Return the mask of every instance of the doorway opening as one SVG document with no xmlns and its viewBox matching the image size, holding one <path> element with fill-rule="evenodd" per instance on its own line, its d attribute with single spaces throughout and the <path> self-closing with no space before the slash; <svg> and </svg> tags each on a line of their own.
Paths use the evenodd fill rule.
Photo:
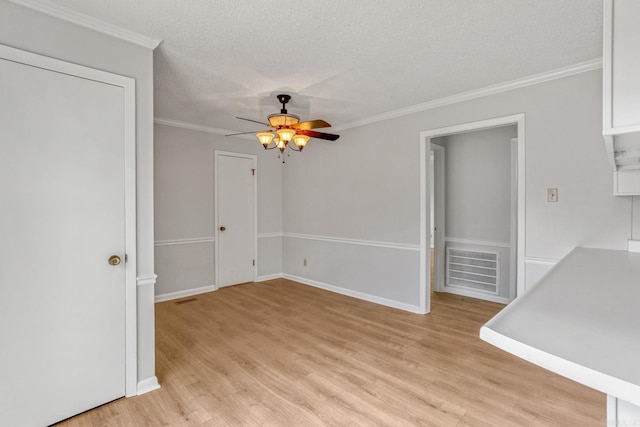
<svg viewBox="0 0 640 427">
<path fill-rule="evenodd" d="M 524 208 L 525 194 L 524 169 L 525 163 L 524 114 L 510 116 L 420 132 L 421 164 L 420 308 L 423 313 L 429 313 L 432 292 L 446 292 L 498 302 L 507 303 L 524 292 L 524 237 L 525 225 Z"/>
</svg>

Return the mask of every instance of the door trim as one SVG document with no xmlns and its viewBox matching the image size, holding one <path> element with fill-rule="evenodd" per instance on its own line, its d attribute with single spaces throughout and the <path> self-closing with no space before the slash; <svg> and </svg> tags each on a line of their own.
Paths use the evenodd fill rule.
<svg viewBox="0 0 640 427">
<path fill-rule="evenodd" d="M 446 154 L 445 147 L 435 144 L 430 144 L 430 151 L 434 153 L 434 192 L 435 190 L 434 201 L 435 206 L 434 215 L 435 228 L 434 235 L 434 248 L 435 252 L 434 261 L 436 268 L 433 287 L 435 291 L 444 291 L 445 253 L 445 243 L 446 215 L 445 211 L 446 195 L 446 185 L 445 181 L 446 177 L 445 169 L 446 165 L 445 158 Z"/>
<path fill-rule="evenodd" d="M 429 155 L 431 148 L 431 138 L 477 130 L 481 130 L 510 125 L 517 125 L 518 150 L 517 155 L 517 243 L 517 290 L 516 297 L 522 295 L 526 292 L 525 281 L 525 240 L 526 236 L 525 193 L 526 189 L 525 180 L 526 175 L 525 168 L 526 161 L 525 150 L 525 113 L 520 113 L 512 115 L 428 130 L 420 132 L 419 140 L 420 148 L 420 280 L 419 284 L 420 294 L 420 313 L 425 314 L 430 312 L 431 298 L 428 291 L 430 268 L 428 259 L 430 224 L 430 203 L 428 179 Z"/>
<path fill-rule="evenodd" d="M 136 126 L 135 101 L 135 79 L 110 73 L 21 50 L 0 44 L 0 58 L 10 61 L 47 70 L 123 88 L 124 94 L 124 103 L 123 107 L 124 119 L 125 161 L 125 252 L 127 256 L 127 261 L 125 265 L 125 396 L 129 397 L 137 395 L 137 269 L 136 246 Z"/>
<path fill-rule="evenodd" d="M 219 157 L 224 156 L 242 158 L 251 160 L 255 171 L 253 178 L 253 258 L 255 262 L 253 266 L 253 282 L 257 281 L 258 262 L 257 223 L 257 177 L 258 173 L 257 166 L 257 156 L 255 155 L 240 153 L 215 150 L 214 155 L 214 166 L 215 170 L 214 179 L 214 187 L 215 191 L 214 200 L 214 239 L 215 243 L 214 254 L 214 285 L 216 290 L 219 289 L 219 226 L 218 222 L 219 212 L 219 187 L 218 169 Z"/>
<path fill-rule="evenodd" d="M 516 298 L 520 293 L 517 287 L 518 279 L 517 275 L 518 269 L 518 207 L 518 168 L 519 150 L 517 137 L 510 140 L 511 178 L 511 202 L 510 206 L 511 210 L 510 221 L 511 221 L 510 228 L 510 301 Z"/>
</svg>

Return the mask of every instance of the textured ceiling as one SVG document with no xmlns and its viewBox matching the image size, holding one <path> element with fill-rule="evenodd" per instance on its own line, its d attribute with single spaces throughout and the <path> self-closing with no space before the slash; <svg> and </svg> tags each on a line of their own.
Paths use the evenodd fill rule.
<svg viewBox="0 0 640 427">
<path fill-rule="evenodd" d="M 242 131 L 256 129 L 251 123 L 238 121 L 235 115 L 260 120 L 279 109 L 275 95 L 282 92 L 294 95 L 289 110 L 304 119 L 324 119 L 338 127 L 375 115 L 471 90 L 540 73 L 600 57 L 602 50 L 602 0 L 261 0 L 54 0 L 54 2 L 148 36 L 164 40 L 155 53 L 155 116 L 222 129 Z"/>
</svg>

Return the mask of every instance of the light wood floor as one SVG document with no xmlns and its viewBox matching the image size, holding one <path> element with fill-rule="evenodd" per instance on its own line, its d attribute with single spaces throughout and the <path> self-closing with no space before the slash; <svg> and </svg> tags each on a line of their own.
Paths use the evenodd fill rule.
<svg viewBox="0 0 640 427">
<path fill-rule="evenodd" d="M 157 373 L 163 388 L 138 397 L 121 399 L 67 420 L 64 426 L 252 426 L 377 425 L 400 426 L 601 426 L 605 417 L 605 396 L 599 393 L 518 359 L 479 340 L 479 327 L 501 309 L 503 305 L 450 295 L 435 294 L 431 314 L 421 316 L 369 303 L 284 280 L 240 285 L 186 299 L 156 304 L 157 350 Z"/>
</svg>

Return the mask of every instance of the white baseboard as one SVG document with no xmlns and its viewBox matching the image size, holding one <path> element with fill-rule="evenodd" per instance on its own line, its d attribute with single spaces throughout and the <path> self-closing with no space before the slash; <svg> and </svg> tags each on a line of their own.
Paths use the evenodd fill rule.
<svg viewBox="0 0 640 427">
<path fill-rule="evenodd" d="M 420 314 L 420 307 L 376 296 L 324 283 L 298 276 L 281 273 L 273 274 L 256 277 L 256 282 L 262 282 L 275 279 L 284 278 L 307 285 L 374 303 L 406 311 L 414 313 Z M 217 290 L 217 287 L 214 285 L 181 291 L 158 295 L 154 297 L 156 303 L 177 299 Z"/>
<path fill-rule="evenodd" d="M 218 288 L 214 285 L 210 285 L 212 286 L 208 286 L 180 291 L 163 294 L 155 296 L 155 302 L 157 303 L 186 297 L 204 293 L 214 291 Z"/>
<path fill-rule="evenodd" d="M 137 395 L 141 395 L 152 391 L 160 388 L 161 387 L 158 381 L 156 376 L 151 377 L 138 382 L 137 387 Z"/>
<path fill-rule="evenodd" d="M 287 274 L 283 274 L 282 277 L 294 281 L 307 285 L 315 287 L 351 297 L 386 306 L 410 312 L 418 314 L 421 314 L 419 306 L 412 305 L 380 297 L 349 289 L 336 286 L 297 276 Z"/>
<path fill-rule="evenodd" d="M 501 296 L 487 294 L 482 292 L 476 292 L 472 290 L 450 287 L 452 286 L 446 286 L 446 290 L 443 292 L 457 295 L 489 301 L 504 304 L 509 304 L 509 299 Z"/>
<path fill-rule="evenodd" d="M 283 278 L 283 274 L 281 273 L 277 273 L 275 274 L 259 276 L 258 276 L 255 281 L 258 282 L 262 282 L 270 280 L 278 279 Z"/>
</svg>

